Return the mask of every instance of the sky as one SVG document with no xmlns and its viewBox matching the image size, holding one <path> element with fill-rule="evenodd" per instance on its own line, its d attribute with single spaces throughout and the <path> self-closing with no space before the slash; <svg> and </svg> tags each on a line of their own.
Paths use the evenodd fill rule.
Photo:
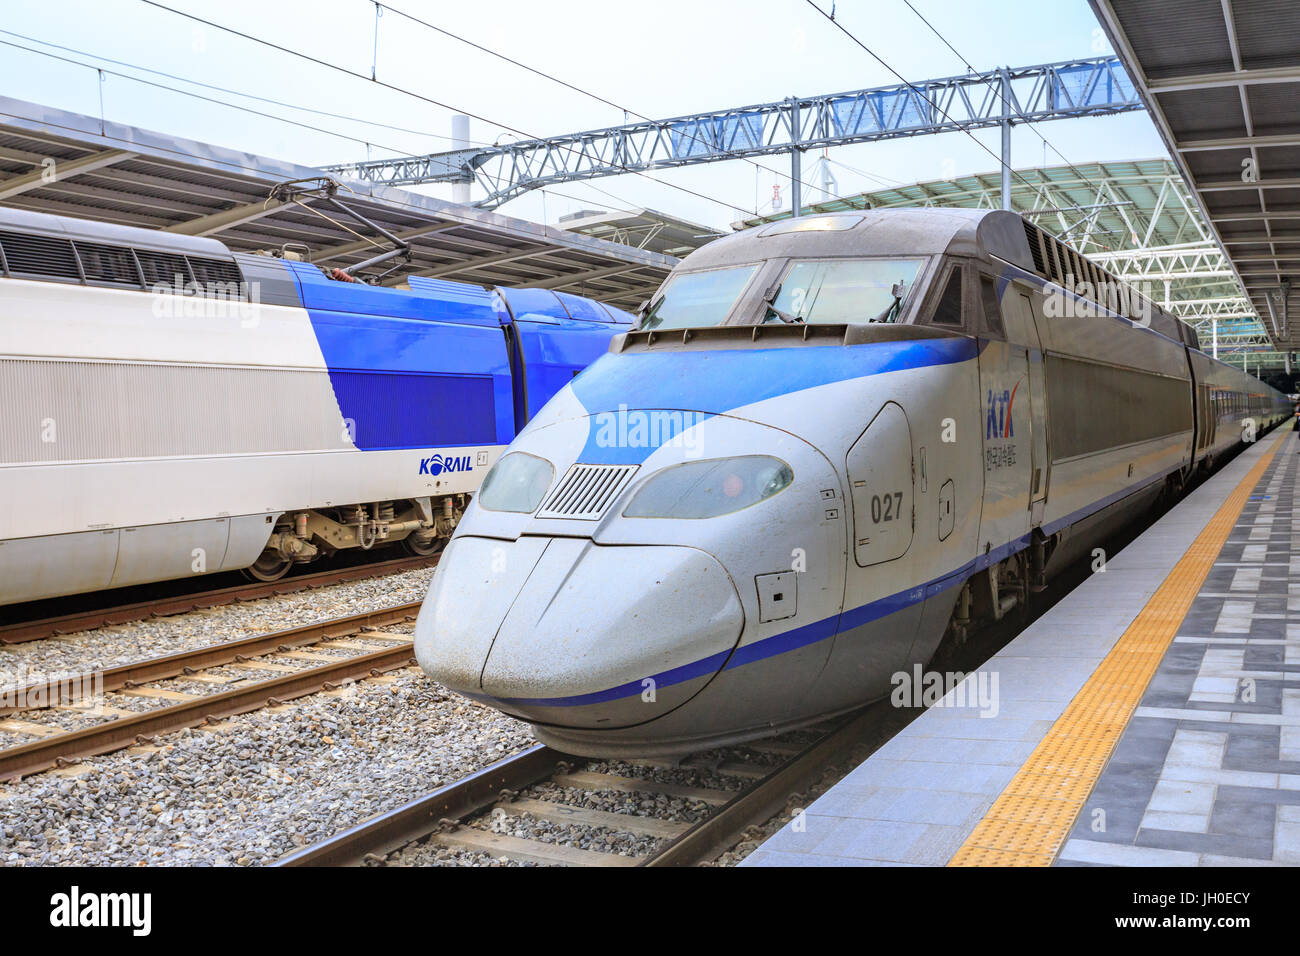
<svg viewBox="0 0 1300 956">
<path fill-rule="evenodd" d="M 156 0 L 161 4 L 289 49 L 281 51 L 140 0 L 4 0 L 0 31 L 0 94 L 251 153 L 311 165 L 446 150 L 453 111 L 471 112 L 470 139 L 480 144 L 622 124 L 625 110 L 656 118 L 892 84 L 898 79 L 803 0 L 554 0 L 390 1 L 391 6 L 587 91 L 621 108 L 558 85 L 387 10 L 378 18 L 372 0 Z M 967 61 L 978 70 L 1044 63 L 1111 53 L 1086 0 L 910 0 L 958 52 L 954 53 L 903 0 L 836 0 L 836 19 L 909 81 L 964 74 Z M 503 213 L 550 224 L 579 209 L 651 207 L 718 229 L 755 210 L 770 212 L 774 184 L 788 203 L 787 158 L 765 157 L 756 162 L 730 161 L 657 172 L 652 176 L 622 175 L 531 192 L 501 207 Z M 839 194 L 996 170 L 1000 133 L 990 129 L 969 134 L 959 132 L 835 148 L 829 152 Z M 1029 127 L 1013 129 L 1013 166 L 1049 165 L 1084 162 L 1162 157 L 1167 153 L 1146 113 L 1039 123 L 1051 149 Z M 430 184 L 417 190 L 449 200 L 450 186 Z M 809 182 L 815 154 L 805 154 L 803 179 Z"/>
</svg>

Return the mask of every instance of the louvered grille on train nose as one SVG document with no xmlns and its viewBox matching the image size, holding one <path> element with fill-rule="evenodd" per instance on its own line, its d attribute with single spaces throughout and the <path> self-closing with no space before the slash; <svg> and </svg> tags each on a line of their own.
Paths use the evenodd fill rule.
<svg viewBox="0 0 1300 956">
<path fill-rule="evenodd" d="M 626 486 L 637 469 L 637 465 L 574 464 L 536 515 L 540 518 L 562 518 L 592 520 L 600 518 L 609 505 Z"/>
</svg>

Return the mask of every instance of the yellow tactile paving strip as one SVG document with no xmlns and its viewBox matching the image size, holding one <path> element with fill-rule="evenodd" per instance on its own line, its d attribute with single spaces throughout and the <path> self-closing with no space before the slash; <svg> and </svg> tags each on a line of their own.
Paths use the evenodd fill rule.
<svg viewBox="0 0 1300 956">
<path fill-rule="evenodd" d="M 1178 629 L 1244 507 L 1281 443 L 1291 432 L 1283 432 L 1228 497 L 1030 756 L 949 862 L 948 866 L 1047 866 L 1053 862 Z"/>
</svg>

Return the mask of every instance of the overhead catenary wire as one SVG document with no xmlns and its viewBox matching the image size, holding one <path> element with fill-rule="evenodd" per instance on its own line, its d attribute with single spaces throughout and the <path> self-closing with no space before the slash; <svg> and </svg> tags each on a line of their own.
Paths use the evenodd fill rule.
<svg viewBox="0 0 1300 956">
<path fill-rule="evenodd" d="M 832 14 L 824 10 L 813 0 L 804 0 L 807 4 L 855 44 L 874 59 L 958 129 L 965 134 L 978 146 L 996 160 L 999 168 L 1004 168 L 1032 190 L 1034 185 L 996 153 L 978 139 L 970 129 L 953 117 L 921 89 L 907 79 L 860 39 Z"/>
<path fill-rule="evenodd" d="M 400 156 L 407 154 L 406 150 L 370 139 L 364 139 L 326 128 L 270 113 L 247 106 L 97 65 L 11 41 L 0 39 L 2 45 L 90 70 L 97 74 L 96 82 L 101 88 L 105 75 L 178 94 L 325 135 L 368 146 L 376 146 Z M 84 51 L 6 30 L 0 28 L 0 34 L 19 37 L 28 41 L 130 69 L 170 78 L 180 82 L 285 107 L 342 119 L 351 119 L 345 116 L 227 88 Z M 611 205 L 596 199 L 578 197 L 552 189 L 552 194 L 580 203 L 595 204 L 611 210 L 634 213 L 634 205 L 624 198 L 589 184 L 584 184 L 603 193 L 621 205 Z M 380 123 L 371 123 L 400 131 L 420 134 L 416 131 Z M 101 106 L 101 134 L 104 119 Z"/>
<path fill-rule="evenodd" d="M 1042 142 L 1045 150 L 1049 148 L 1063 161 L 1068 169 L 1086 183 L 1089 188 L 1096 191 L 1097 195 L 1101 195 L 1101 187 L 1075 166 L 1032 122 L 1028 127 Z M 968 59 L 960 53 L 941 31 L 936 27 L 908 0 L 901 0 L 966 67 L 970 73 L 978 72 Z M 1012 109 L 1001 84 L 997 88 L 997 92 L 1009 116 Z"/>
<path fill-rule="evenodd" d="M 421 18 L 378 0 L 360 0 L 372 4 L 378 9 L 384 9 L 458 42 L 462 43 L 482 52 L 624 113 L 625 121 L 628 114 L 649 123 L 662 122 L 645 114 L 617 103 L 597 93 L 569 82 L 548 72 L 529 65 Z M 819 189 L 817 185 L 795 177 L 790 173 L 777 170 L 730 151 L 723 150 L 724 155 L 746 162 L 756 167 L 811 189 Z M 696 133 L 684 133 L 692 142 L 703 142 Z M 844 199 L 836 194 L 835 199 Z"/>
<path fill-rule="evenodd" d="M 166 78 L 194 86 L 289 109 L 407 134 L 451 142 L 453 138 L 447 134 L 439 134 L 383 122 L 292 103 L 266 96 L 202 81 L 161 70 L 70 47 L 65 45 L 0 28 L 2 34 L 125 68 Z M 392 150 L 401 154 L 402 150 L 375 142 L 356 138 L 331 130 L 318 129 L 317 131 L 367 145 L 373 145 Z M 471 140 L 472 145 L 490 146 L 494 144 Z M 288 118 L 258 113 L 265 116 L 289 122 Z M 235 109 L 247 109 L 237 104 L 225 103 Z M 37 54 L 52 55 L 42 50 L 29 50 Z M 164 86 L 181 94 L 188 91 Z M 136 76 L 124 78 L 140 80 Z"/>
<path fill-rule="evenodd" d="M 329 69 L 385 88 L 450 111 L 462 114 L 529 139 L 543 138 L 532 133 L 449 103 L 379 79 L 372 79 L 365 74 L 257 36 L 169 6 L 156 0 L 139 0 L 144 4 L 236 36 Z M 734 204 L 681 185 L 656 179 L 641 171 L 619 164 L 616 168 L 677 190 L 725 207 L 730 211 L 735 208 Z M 566 151 L 581 154 L 572 147 L 565 146 Z M 595 190 L 605 192 L 598 187 L 590 185 Z"/>
</svg>

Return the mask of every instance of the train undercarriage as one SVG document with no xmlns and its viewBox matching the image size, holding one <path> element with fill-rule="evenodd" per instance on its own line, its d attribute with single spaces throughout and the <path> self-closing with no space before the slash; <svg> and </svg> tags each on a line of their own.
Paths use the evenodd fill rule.
<svg viewBox="0 0 1300 956">
<path fill-rule="evenodd" d="M 266 582 L 279 580 L 295 565 L 311 563 L 349 549 L 369 550 L 380 545 L 399 543 L 408 553 L 418 556 L 433 556 L 445 546 L 468 504 L 469 495 L 459 494 L 437 497 L 429 496 L 410 499 L 285 512 L 278 517 L 261 556 L 243 572 L 250 579 Z"/>
</svg>

